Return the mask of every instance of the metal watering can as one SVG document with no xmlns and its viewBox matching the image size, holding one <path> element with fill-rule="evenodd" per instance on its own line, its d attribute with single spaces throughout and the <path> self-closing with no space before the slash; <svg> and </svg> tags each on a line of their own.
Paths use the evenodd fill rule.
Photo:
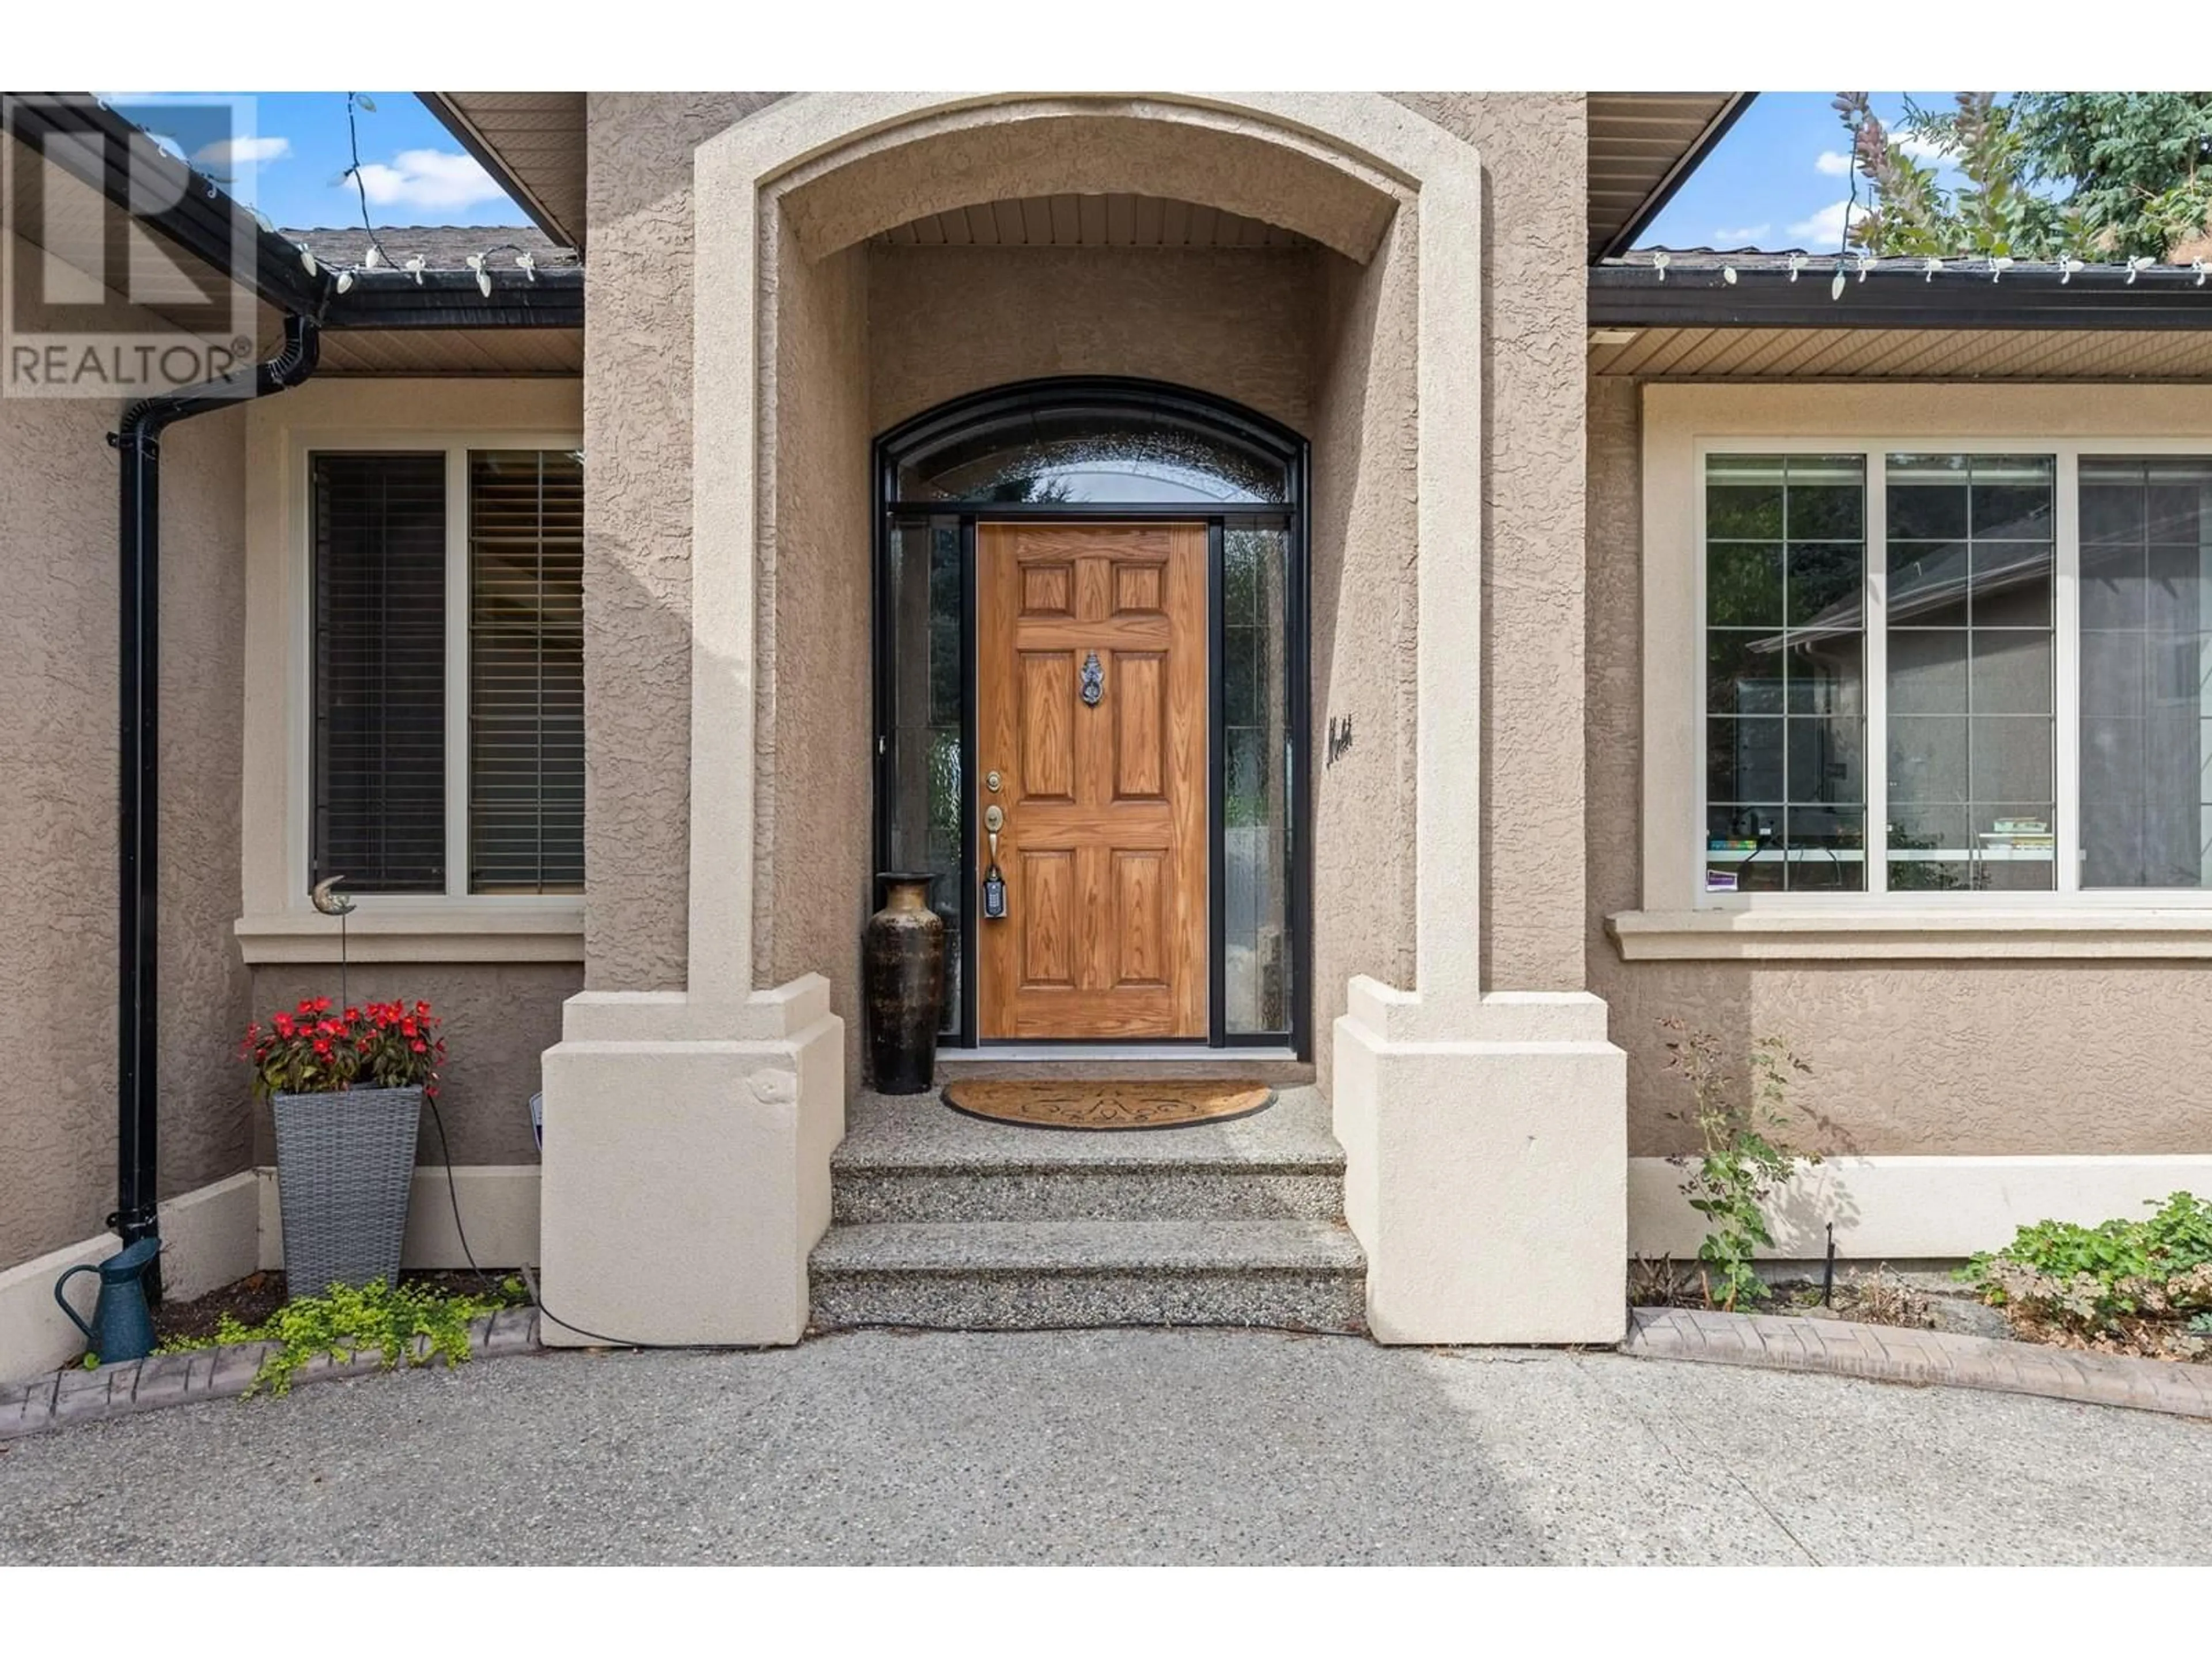
<svg viewBox="0 0 2212 1659">
<path fill-rule="evenodd" d="M 90 1348 L 103 1365 L 139 1359 L 150 1354 L 155 1344 L 155 1330 L 143 1279 L 162 1247 L 159 1237 L 146 1237 L 137 1242 L 98 1264 L 76 1266 L 63 1273 L 54 1285 L 55 1300 L 65 1315 L 83 1332 Z M 75 1275 L 95 1272 L 99 1274 L 100 1286 L 92 1322 L 88 1325 L 66 1301 L 63 1290 Z"/>
</svg>

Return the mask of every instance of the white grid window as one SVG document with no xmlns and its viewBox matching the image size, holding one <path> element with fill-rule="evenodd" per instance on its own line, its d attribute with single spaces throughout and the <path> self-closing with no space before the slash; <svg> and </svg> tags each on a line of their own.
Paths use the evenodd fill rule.
<svg viewBox="0 0 2212 1659">
<path fill-rule="evenodd" d="M 2034 894 L 2172 898 L 2212 890 L 2212 442 L 2191 453 L 2117 444 L 1708 441 L 1699 446 L 1698 520 L 1703 790 L 1698 902 L 1721 908 L 1894 894 L 2018 902 Z"/>
</svg>

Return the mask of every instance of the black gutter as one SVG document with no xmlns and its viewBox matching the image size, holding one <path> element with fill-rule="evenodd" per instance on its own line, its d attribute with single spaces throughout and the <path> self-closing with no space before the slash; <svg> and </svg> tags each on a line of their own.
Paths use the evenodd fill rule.
<svg viewBox="0 0 2212 1659">
<path fill-rule="evenodd" d="M 262 227 L 210 178 L 194 170 L 155 143 L 143 129 L 85 94 L 7 94 L 7 131 L 36 149 L 49 135 L 70 141 L 45 149 L 55 161 L 118 207 L 218 272 L 244 274 L 249 250 L 253 291 L 264 302 L 287 313 L 313 313 L 324 300 L 329 278 L 307 275 L 295 244 Z M 149 207 L 142 189 L 134 201 L 133 173 L 143 181 L 167 183 L 167 206 Z"/>
<path fill-rule="evenodd" d="M 1736 92 L 1693 143 L 1673 166 L 1632 217 L 1590 256 L 1592 264 L 1616 257 L 1633 247 L 1645 228 L 1655 220 L 1759 95 L 1754 92 Z"/>
<path fill-rule="evenodd" d="M 493 272 L 494 294 L 484 296 L 473 270 L 425 270 L 419 283 L 410 276 L 384 273 L 361 279 L 343 295 L 333 295 L 321 312 L 325 328 L 359 331 L 413 329 L 580 328 L 584 327 L 584 272 L 580 265 L 538 269 L 534 280 L 514 270 Z"/>
<path fill-rule="evenodd" d="M 120 766 L 118 811 L 118 1200 L 108 1222 L 125 1246 L 158 1233 L 158 1170 L 159 459 L 161 433 L 179 421 L 284 391 L 312 375 L 319 358 L 319 325 L 295 313 L 285 319 L 285 345 L 275 358 L 220 380 L 149 398 L 130 404 L 108 442 L 119 452 Z M 159 1259 L 147 1276 L 149 1297 L 159 1302 Z"/>
<path fill-rule="evenodd" d="M 2187 267 L 2146 268 L 2130 283 L 2125 269 L 2088 266 L 2062 283 L 2056 267 L 2012 268 L 1993 281 L 1988 270 L 1947 269 L 1930 276 L 1918 267 L 1899 265 L 1869 269 L 1862 281 L 1854 263 L 1847 262 L 1842 294 L 1831 297 L 1836 261 L 1825 256 L 1791 278 L 1786 269 L 1739 267 L 1731 283 L 1717 264 L 1671 264 L 1662 282 L 1649 262 L 1593 266 L 1588 276 L 1588 321 L 1590 326 L 2172 331 L 2212 329 L 2212 289 Z"/>
<path fill-rule="evenodd" d="M 533 276 L 505 267 L 489 271 L 494 293 L 485 297 L 472 270 L 425 270 L 420 279 L 390 270 L 356 277 L 347 294 L 339 295 L 329 268 L 310 276 L 296 243 L 260 224 L 214 180 L 178 160 L 125 117 L 83 93 L 0 94 L 6 106 L 5 131 L 44 153 L 112 204 L 219 274 L 251 273 L 250 285 L 259 301 L 284 313 L 307 315 L 330 329 L 582 328 L 583 270 L 574 264 L 538 270 Z M 149 207 L 144 185 L 166 185 L 156 192 L 168 205 Z M 46 146 L 49 136 L 76 141 Z"/>
</svg>

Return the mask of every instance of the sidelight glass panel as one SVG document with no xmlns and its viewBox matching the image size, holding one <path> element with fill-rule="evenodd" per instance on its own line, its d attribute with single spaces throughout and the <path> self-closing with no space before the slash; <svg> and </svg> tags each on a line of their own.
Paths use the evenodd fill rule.
<svg viewBox="0 0 2212 1659">
<path fill-rule="evenodd" d="M 2081 544 L 2080 772 L 2082 887 L 2114 889 L 2212 887 L 2212 458 L 2083 459 L 2080 467 Z"/>
<path fill-rule="evenodd" d="M 961 631 L 963 592 L 960 531 L 957 520 L 916 518 L 897 520 L 893 526 L 885 596 L 890 629 L 890 763 L 888 795 L 889 867 L 937 873 L 932 902 L 946 925 L 945 1000 L 939 1029 L 957 1034 L 962 1005 L 962 937 L 966 901 L 962 882 L 962 748 L 964 689 Z"/>
<path fill-rule="evenodd" d="M 1291 864 L 1290 738 L 1286 705 L 1285 642 L 1289 534 L 1283 529 L 1229 529 L 1224 532 L 1221 659 L 1224 685 L 1224 790 L 1225 1030 L 1231 1034 L 1287 1033 L 1293 992 L 1288 902 Z"/>
<path fill-rule="evenodd" d="M 1708 460 L 1705 554 L 1707 833 L 1704 882 L 1706 892 L 1856 890 L 1864 888 L 1864 461 L 1859 457 L 1725 455 Z"/>
<path fill-rule="evenodd" d="M 2054 885 L 2053 546 L 2055 464 L 2050 457 L 1893 453 L 1887 461 L 1887 884 L 1896 890 L 2049 890 Z"/>
</svg>

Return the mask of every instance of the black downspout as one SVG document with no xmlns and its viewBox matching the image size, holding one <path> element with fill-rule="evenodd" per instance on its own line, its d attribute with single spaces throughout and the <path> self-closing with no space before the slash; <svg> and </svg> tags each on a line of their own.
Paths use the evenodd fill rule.
<svg viewBox="0 0 2212 1659">
<path fill-rule="evenodd" d="M 319 328 L 312 319 L 293 314 L 285 319 L 285 343 L 276 357 L 225 378 L 131 404 L 108 442 L 120 453 L 119 586 L 120 593 L 118 1006 L 118 1194 L 116 1212 L 106 1219 L 125 1246 L 157 1234 L 158 1054 L 159 451 L 161 433 L 174 422 L 295 386 L 313 374 L 319 357 Z M 150 1299 L 159 1303 L 159 1259 L 145 1278 Z"/>
</svg>

